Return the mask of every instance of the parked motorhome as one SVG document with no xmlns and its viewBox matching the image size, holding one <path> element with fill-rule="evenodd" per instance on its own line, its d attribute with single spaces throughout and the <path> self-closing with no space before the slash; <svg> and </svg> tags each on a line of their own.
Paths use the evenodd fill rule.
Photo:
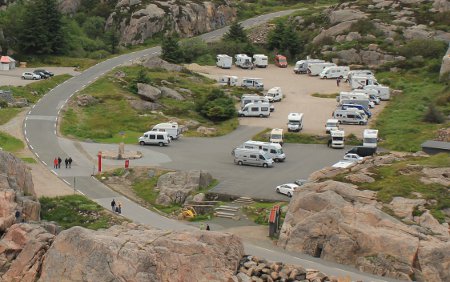
<svg viewBox="0 0 450 282">
<path fill-rule="evenodd" d="M 143 134 L 144 135 L 140 137 L 139 136 L 138 141 L 140 145 L 148 145 L 146 144 L 154 145 L 158 145 L 161 147 L 169 144 L 170 142 L 170 138 L 168 132 L 164 132 L 148 131 Z"/>
<path fill-rule="evenodd" d="M 335 130 L 339 130 L 339 120 L 335 119 L 328 119 L 325 125 L 325 129 L 326 133 L 330 133 L 330 131 Z"/>
<path fill-rule="evenodd" d="M 233 86 L 237 86 L 238 84 L 238 80 L 239 80 L 237 76 L 229 76 L 225 75 L 225 76 L 220 77 L 218 81 L 221 85 Z"/>
<path fill-rule="evenodd" d="M 375 90 L 378 92 L 377 95 L 381 100 L 389 100 L 390 98 L 390 88 L 386 86 L 381 85 L 377 83 L 374 83 L 376 84 L 364 86 L 363 90 L 364 89 L 371 90 Z"/>
<path fill-rule="evenodd" d="M 325 63 L 321 63 L 309 64 L 308 67 L 307 73 L 311 76 L 316 76 L 320 74 L 324 68 L 334 66 L 336 66 L 336 64 L 328 62 L 323 62 Z"/>
<path fill-rule="evenodd" d="M 342 109 L 355 109 L 363 111 L 365 115 L 369 118 L 373 115 L 372 114 L 368 108 L 369 107 L 362 104 L 366 102 L 368 101 L 366 100 L 344 100 L 342 105 L 341 108 Z M 351 103 L 353 101 L 356 103 Z M 361 104 L 357 104 L 360 103 L 362 103 Z"/>
<path fill-rule="evenodd" d="M 360 99 L 362 100 L 367 99 L 368 101 L 369 97 L 366 93 L 362 93 L 352 92 L 354 91 L 348 92 L 343 91 L 341 92 L 340 92 L 339 96 L 336 97 L 336 101 L 339 102 L 345 100 L 350 100 L 354 99 L 356 100 Z"/>
<path fill-rule="evenodd" d="M 377 147 L 378 137 L 378 130 L 372 129 L 365 129 L 363 132 L 363 146 L 366 147 Z"/>
<path fill-rule="evenodd" d="M 252 58 L 248 56 L 245 54 L 239 54 L 235 55 L 235 65 L 239 67 L 244 69 L 248 69 L 253 67 Z"/>
<path fill-rule="evenodd" d="M 275 143 L 279 143 L 277 144 L 283 145 L 283 129 L 279 128 L 273 128 L 271 132 L 269 141 Z"/>
<path fill-rule="evenodd" d="M 333 118 L 339 120 L 339 123 L 346 124 L 354 124 L 363 125 L 367 124 L 367 119 L 365 115 L 360 113 L 357 109 L 346 109 L 344 110 L 340 109 L 336 109 L 333 114 Z"/>
<path fill-rule="evenodd" d="M 269 100 L 271 102 L 277 102 L 281 101 L 283 97 L 283 93 L 282 92 L 281 87 L 274 87 L 270 89 L 269 89 L 267 93 L 265 95 Z"/>
<path fill-rule="evenodd" d="M 242 148 L 256 150 L 261 150 L 263 151 L 276 162 L 281 162 L 285 160 L 286 156 L 280 144 L 276 143 L 249 140 L 245 142 L 240 146 Z"/>
<path fill-rule="evenodd" d="M 370 70 L 352 70 L 348 72 L 346 76 L 343 77 L 343 79 L 347 82 L 349 82 L 353 76 L 361 76 L 374 77 L 374 73 Z"/>
<path fill-rule="evenodd" d="M 225 69 L 230 69 L 232 65 L 232 57 L 229 56 L 225 54 L 218 54 L 216 58 L 216 66 Z"/>
<path fill-rule="evenodd" d="M 337 78 L 341 79 L 345 76 L 346 76 L 349 71 L 350 70 L 348 66 L 331 66 L 323 69 L 321 73 L 319 74 L 320 78 L 324 79 L 331 78 Z"/>
<path fill-rule="evenodd" d="M 282 55 L 279 54 L 275 56 L 275 65 L 281 68 L 286 68 L 288 65 L 286 57 Z"/>
<path fill-rule="evenodd" d="M 345 136 L 345 132 L 342 130 L 334 130 L 330 131 L 330 139 L 328 143 L 330 147 L 335 148 L 344 148 Z"/>
<path fill-rule="evenodd" d="M 241 96 L 240 107 L 242 108 L 246 105 L 250 103 L 269 103 L 269 99 L 265 96 L 261 96 L 256 94 L 245 94 Z M 271 103 L 270 105 L 270 112 L 273 112 L 275 108 L 274 107 Z"/>
<path fill-rule="evenodd" d="M 375 85 L 376 82 L 378 85 L 376 78 L 372 76 L 353 76 L 350 80 L 350 85 L 352 89 L 362 89 L 367 85 Z"/>
<path fill-rule="evenodd" d="M 292 131 L 297 132 L 303 129 L 303 113 L 289 113 L 288 116 L 288 122 L 287 124 L 288 128 L 288 132 Z"/>
<path fill-rule="evenodd" d="M 242 109 L 238 111 L 238 115 L 241 117 L 269 117 L 270 115 L 270 105 L 271 104 L 262 102 L 263 103 L 249 103 L 245 105 Z"/>
<path fill-rule="evenodd" d="M 305 73 L 306 73 L 308 69 L 308 65 L 311 64 L 319 63 L 323 63 L 325 62 L 324 60 L 316 59 L 306 59 L 308 60 L 303 60 L 297 61 L 294 67 L 294 73 L 298 74 Z"/>
<path fill-rule="evenodd" d="M 352 90 L 351 91 L 351 92 L 356 93 L 363 93 L 367 95 L 378 95 L 378 91 L 371 89 L 354 89 Z"/>
<path fill-rule="evenodd" d="M 167 132 L 171 140 L 176 139 L 178 139 L 181 133 L 181 129 L 178 124 L 177 122 L 169 122 L 165 123 L 160 123 L 154 126 L 151 130 L 151 131 L 162 132 Z"/>
<path fill-rule="evenodd" d="M 264 84 L 263 83 L 262 78 L 243 78 L 241 85 L 242 87 L 255 88 L 261 90 L 264 88 Z"/>
<path fill-rule="evenodd" d="M 241 148 L 236 148 L 234 151 L 234 163 L 240 165 L 244 165 L 261 166 L 266 168 L 268 167 L 272 167 L 273 165 L 273 161 L 265 152 L 261 150 L 257 150 Z"/>
<path fill-rule="evenodd" d="M 266 68 L 268 65 L 268 57 L 266 55 L 260 54 L 257 54 L 253 55 L 253 63 L 255 67 L 264 68 Z"/>
</svg>

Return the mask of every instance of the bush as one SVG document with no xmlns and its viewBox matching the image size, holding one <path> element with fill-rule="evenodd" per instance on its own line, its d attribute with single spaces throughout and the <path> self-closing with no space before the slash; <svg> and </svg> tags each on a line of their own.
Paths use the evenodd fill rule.
<svg viewBox="0 0 450 282">
<path fill-rule="evenodd" d="M 196 59 L 209 52 L 207 43 L 203 40 L 200 38 L 191 38 L 193 39 L 188 39 L 184 41 L 180 44 L 180 48 L 183 55 L 183 61 L 186 63 L 191 63 Z"/>
<path fill-rule="evenodd" d="M 442 41 L 431 40 L 415 39 L 417 40 L 412 40 L 408 42 L 399 50 L 399 54 L 405 57 L 410 58 L 417 56 L 421 56 L 424 58 L 434 58 L 441 59 L 445 53 L 448 47 L 446 43 Z"/>
<path fill-rule="evenodd" d="M 235 116 L 236 111 L 234 105 L 233 99 L 225 94 L 222 90 L 218 89 L 214 89 L 207 95 L 197 103 L 197 111 L 202 115 L 212 121 L 222 121 L 227 120 Z"/>
<path fill-rule="evenodd" d="M 443 123 L 445 120 L 445 118 L 443 114 L 436 108 L 434 104 L 430 104 L 426 113 L 424 117 L 424 121 L 426 122 L 433 123 Z"/>
<path fill-rule="evenodd" d="M 0 99 L 0 108 L 7 108 L 8 107 L 8 103 L 4 100 Z"/>
</svg>

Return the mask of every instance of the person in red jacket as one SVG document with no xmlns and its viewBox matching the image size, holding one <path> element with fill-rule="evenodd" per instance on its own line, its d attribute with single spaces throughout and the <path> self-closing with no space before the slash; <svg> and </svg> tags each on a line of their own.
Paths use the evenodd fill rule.
<svg viewBox="0 0 450 282">
<path fill-rule="evenodd" d="M 58 168 L 58 160 L 56 157 L 53 162 L 55 170 L 56 169 Z"/>
</svg>

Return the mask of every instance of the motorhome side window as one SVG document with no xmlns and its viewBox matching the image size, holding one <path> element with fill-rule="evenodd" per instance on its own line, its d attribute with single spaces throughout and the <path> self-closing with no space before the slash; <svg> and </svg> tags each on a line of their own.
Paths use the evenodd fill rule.
<svg viewBox="0 0 450 282">
<path fill-rule="evenodd" d="M 264 156 L 263 155 L 259 155 L 259 159 L 264 160 L 265 160 Z"/>
<path fill-rule="evenodd" d="M 245 146 L 246 149 L 253 149 L 253 147 L 251 146 Z"/>
<path fill-rule="evenodd" d="M 144 134 L 144 137 L 147 138 L 148 138 L 148 134 Z"/>
<path fill-rule="evenodd" d="M 277 153 L 276 150 L 272 149 L 271 148 L 270 153 L 275 154 Z"/>
<path fill-rule="evenodd" d="M 164 140 L 164 136 L 162 135 L 157 135 L 157 139 L 160 140 Z"/>
<path fill-rule="evenodd" d="M 149 139 L 157 139 L 155 138 L 156 136 L 151 134 L 150 136 L 149 134 Z"/>
<path fill-rule="evenodd" d="M 250 155 L 250 158 L 257 158 L 257 156 L 255 155 Z"/>
<path fill-rule="evenodd" d="M 268 107 L 261 107 L 261 111 L 268 111 L 269 110 Z"/>
<path fill-rule="evenodd" d="M 251 111 L 256 112 L 258 112 L 259 108 L 258 110 L 258 107 L 253 107 L 252 106 Z"/>
<path fill-rule="evenodd" d="M 347 114 L 347 118 L 355 118 L 355 115 L 349 114 Z"/>
</svg>

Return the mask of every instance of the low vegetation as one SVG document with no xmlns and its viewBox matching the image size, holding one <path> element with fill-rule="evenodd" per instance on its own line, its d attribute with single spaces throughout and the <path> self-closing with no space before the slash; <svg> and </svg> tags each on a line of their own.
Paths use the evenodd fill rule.
<svg viewBox="0 0 450 282">
<path fill-rule="evenodd" d="M 22 141 L 6 133 L 0 131 L 0 147 L 2 150 L 14 153 L 19 151 L 23 149 L 24 145 Z"/>
<path fill-rule="evenodd" d="M 335 99 L 338 95 L 339 97 L 339 93 L 326 94 L 320 93 L 314 93 L 312 94 L 311 95 L 311 96 L 319 98 L 330 98 Z"/>
<path fill-rule="evenodd" d="M 41 219 L 49 221 L 54 221 L 63 228 L 66 229 L 76 226 L 80 226 L 95 230 L 103 228 L 109 228 L 126 220 L 113 214 L 106 210 L 101 206 L 81 195 L 70 195 L 68 196 L 64 196 L 53 198 L 44 197 L 40 198 L 41 208 Z"/>
<path fill-rule="evenodd" d="M 14 108 L 0 108 L 0 125 L 6 124 L 8 122 L 18 114 L 21 110 L 22 109 Z"/>
<path fill-rule="evenodd" d="M 288 205 L 288 203 L 286 202 L 277 202 L 273 203 L 263 202 L 257 202 L 259 203 L 254 203 L 250 205 L 244 206 L 242 209 L 243 213 L 251 220 L 256 223 L 262 225 L 269 225 L 269 219 L 270 213 L 272 208 L 276 205 L 280 206 L 281 210 L 284 207 Z M 281 215 L 281 221 L 283 221 L 285 217 L 286 213 L 287 212 L 282 212 Z"/>
</svg>

